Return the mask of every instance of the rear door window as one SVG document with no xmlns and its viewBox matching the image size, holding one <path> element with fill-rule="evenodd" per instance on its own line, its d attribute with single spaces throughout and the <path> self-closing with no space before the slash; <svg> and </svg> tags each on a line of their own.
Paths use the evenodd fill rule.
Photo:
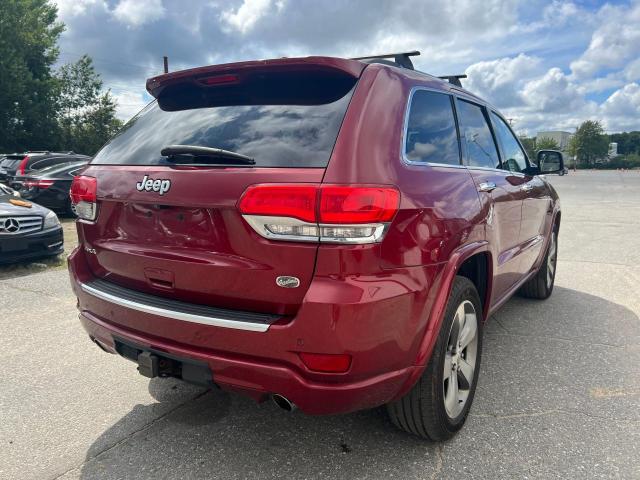
<svg viewBox="0 0 640 480">
<path fill-rule="evenodd" d="M 416 90 L 412 97 L 407 124 L 405 139 L 404 153 L 407 160 L 411 162 L 459 165 L 460 161 L 459 147 L 451 96 L 446 94 L 425 90 Z"/>
<path fill-rule="evenodd" d="M 502 162 L 503 168 L 512 172 L 516 172 L 520 173 L 525 171 L 527 167 L 526 157 L 523 151 L 514 135 L 503 119 L 493 112 L 491 112 L 492 121 L 496 135 L 502 148 L 503 157 Z"/>
<path fill-rule="evenodd" d="M 484 107 L 459 99 L 456 104 L 462 145 L 464 150 L 465 164 L 471 167 L 500 168 L 500 162 L 495 142 L 486 117 L 486 112 Z"/>
<path fill-rule="evenodd" d="M 135 117 L 104 147 L 94 157 L 91 164 L 136 165 L 172 165 L 170 161 L 159 152 L 168 145 L 186 145 L 218 148 L 246 155 L 254 159 L 256 167 L 326 167 L 355 86 L 355 81 L 329 95 L 297 99 L 289 104 L 269 104 L 262 97 L 258 105 L 244 99 L 237 105 L 226 104 L 175 110 L 163 110 L 155 100 Z"/>
</svg>

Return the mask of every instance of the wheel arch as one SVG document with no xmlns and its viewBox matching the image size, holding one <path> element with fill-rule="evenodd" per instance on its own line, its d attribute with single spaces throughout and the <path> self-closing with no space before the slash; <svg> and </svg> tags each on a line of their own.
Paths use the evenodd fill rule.
<svg viewBox="0 0 640 480">
<path fill-rule="evenodd" d="M 473 267 L 479 267 L 484 272 L 486 283 L 484 287 L 484 295 L 480 294 L 481 298 L 484 320 L 489 310 L 492 286 L 493 264 L 492 254 L 487 241 L 483 240 L 464 245 L 455 251 L 450 257 L 443 270 L 440 283 L 437 289 L 437 293 L 430 312 L 428 322 L 414 362 L 415 368 L 402 387 L 394 398 L 400 398 L 409 391 L 421 376 L 430 358 L 441 327 L 444 315 L 455 277 L 462 272 L 466 278 L 469 274 L 476 277 L 470 279 L 475 285 L 477 281 L 482 284 L 482 278 Z"/>
</svg>

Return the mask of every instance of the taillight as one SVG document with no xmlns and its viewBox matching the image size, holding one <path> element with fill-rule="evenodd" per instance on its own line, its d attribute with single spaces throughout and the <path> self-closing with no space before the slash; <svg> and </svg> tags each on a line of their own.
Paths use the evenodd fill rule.
<svg viewBox="0 0 640 480">
<path fill-rule="evenodd" d="M 276 240 L 303 241 L 319 241 L 329 243 L 375 243 L 381 241 L 388 226 L 398 210 L 400 195 L 396 188 L 384 186 L 330 185 L 300 184 L 296 185 L 262 184 L 249 187 L 240 199 L 238 206 L 246 221 L 263 237 Z"/>
<path fill-rule="evenodd" d="M 25 156 L 20 162 L 17 168 L 16 173 L 18 175 L 24 175 L 26 170 L 27 164 L 29 160 L 29 156 Z"/>
<path fill-rule="evenodd" d="M 23 183 L 24 187 L 30 188 L 34 188 L 45 189 L 53 185 L 54 181 L 55 180 L 28 180 Z"/>
<path fill-rule="evenodd" d="M 283 185 L 273 184 L 271 185 L 257 185 L 248 187 L 240 201 L 240 209 L 243 214 L 253 215 L 276 216 L 295 218 L 308 222 L 316 222 L 317 187 L 313 185 Z"/>
<path fill-rule="evenodd" d="M 74 177 L 71 188 L 70 195 L 75 212 L 79 218 L 91 221 L 95 220 L 97 213 L 97 179 L 93 177 L 79 175 Z"/>
</svg>

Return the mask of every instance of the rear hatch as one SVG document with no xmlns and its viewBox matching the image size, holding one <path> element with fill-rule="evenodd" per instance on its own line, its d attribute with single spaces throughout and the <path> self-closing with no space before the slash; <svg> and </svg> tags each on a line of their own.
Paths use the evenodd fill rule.
<svg viewBox="0 0 640 480">
<path fill-rule="evenodd" d="M 157 98 L 127 124 L 94 158 L 82 175 L 97 178 L 98 217 L 94 223 L 79 223 L 88 262 L 95 276 L 137 291 L 209 306 L 278 314 L 294 314 L 303 298 L 314 272 L 317 243 L 273 242 L 261 237 L 244 221 L 236 205 L 248 186 L 263 183 L 317 183 L 321 182 L 363 64 L 354 61 L 320 58 L 251 62 L 202 68 L 166 75 L 149 80 L 147 88 Z M 211 157 L 192 154 L 163 155 L 162 150 L 171 145 L 214 148 L 234 152 L 237 156 Z M 284 288 L 275 284 L 278 276 L 297 277 L 301 285 L 297 288 Z M 256 163 L 245 162 L 247 156 Z"/>
</svg>

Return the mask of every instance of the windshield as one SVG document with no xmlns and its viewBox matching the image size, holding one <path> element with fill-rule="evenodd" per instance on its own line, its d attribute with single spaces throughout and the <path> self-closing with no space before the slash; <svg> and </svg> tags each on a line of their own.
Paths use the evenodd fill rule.
<svg viewBox="0 0 640 480">
<path fill-rule="evenodd" d="M 145 165 L 172 165 L 170 161 L 159 152 L 168 145 L 185 145 L 209 147 L 227 150 L 254 158 L 257 167 L 326 167 L 353 91 L 352 87 L 346 94 L 329 103 L 306 105 L 251 105 L 217 106 L 176 111 L 163 111 L 156 102 L 150 104 L 128 123 L 93 159 L 92 164 Z"/>
</svg>

